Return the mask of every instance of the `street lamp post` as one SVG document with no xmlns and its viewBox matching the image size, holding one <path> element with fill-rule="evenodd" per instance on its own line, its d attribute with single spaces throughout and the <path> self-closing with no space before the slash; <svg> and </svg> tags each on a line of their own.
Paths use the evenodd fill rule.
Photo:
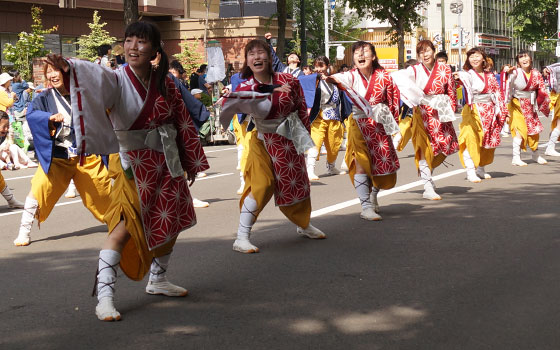
<svg viewBox="0 0 560 350">
<path fill-rule="evenodd" d="M 461 14 L 463 11 L 463 4 L 462 0 L 452 0 L 450 7 L 451 12 L 458 15 L 459 40 L 459 46 L 458 50 L 459 56 L 458 60 L 459 64 L 458 69 L 459 71 L 461 69 L 462 53 L 462 35 L 461 18 Z"/>
</svg>

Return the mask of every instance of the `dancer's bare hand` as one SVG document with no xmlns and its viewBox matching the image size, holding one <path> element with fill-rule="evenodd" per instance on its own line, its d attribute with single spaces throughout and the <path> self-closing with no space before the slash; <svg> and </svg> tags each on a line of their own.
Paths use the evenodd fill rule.
<svg viewBox="0 0 560 350">
<path fill-rule="evenodd" d="M 274 88 L 273 92 L 287 93 L 291 91 L 291 89 L 290 85 L 286 83 L 286 84 L 283 85 L 279 87 L 275 88 Z"/>
<path fill-rule="evenodd" d="M 187 179 L 189 186 L 189 187 L 193 185 L 195 181 L 196 177 L 196 174 L 190 173 L 185 174 L 187 175 Z"/>
<path fill-rule="evenodd" d="M 64 120 L 64 116 L 60 113 L 56 113 L 58 114 L 54 114 L 49 117 L 49 120 L 53 122 L 63 122 Z"/>
<path fill-rule="evenodd" d="M 62 55 L 56 54 L 48 54 L 46 57 L 45 62 L 62 71 L 66 73 L 68 72 L 70 68 L 68 64 Z"/>
<path fill-rule="evenodd" d="M 270 40 L 272 38 L 272 34 L 269 32 L 264 35 L 264 36 L 266 40 Z"/>
</svg>

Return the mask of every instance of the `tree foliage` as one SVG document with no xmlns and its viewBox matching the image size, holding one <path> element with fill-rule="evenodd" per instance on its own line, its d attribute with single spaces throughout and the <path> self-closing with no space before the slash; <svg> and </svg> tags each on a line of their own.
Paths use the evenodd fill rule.
<svg viewBox="0 0 560 350">
<path fill-rule="evenodd" d="M 181 52 L 173 55 L 182 65 L 186 72 L 189 74 L 197 69 L 203 62 L 203 58 L 201 54 L 196 50 L 197 46 L 196 42 L 190 43 L 185 37 L 179 44 Z"/>
<path fill-rule="evenodd" d="M 105 44 L 111 45 L 116 42 L 116 38 L 110 35 L 107 30 L 103 29 L 108 23 L 99 23 L 101 19 L 96 9 L 93 14 L 93 22 L 88 24 L 91 31 L 89 35 L 81 35 L 78 41 L 79 48 L 78 51 L 78 56 L 93 62 L 98 57 L 97 52 L 98 47 Z"/>
<path fill-rule="evenodd" d="M 307 51 L 310 57 L 316 57 L 320 55 L 325 55 L 324 18 L 323 0 L 306 0 L 305 9 Z M 364 30 L 356 27 L 359 22 L 359 18 L 355 15 L 345 15 L 344 10 L 344 2 L 339 1 L 334 11 L 333 26 L 333 30 L 329 30 L 329 41 L 351 41 L 353 37 L 358 39 Z M 300 54 L 300 47 L 301 41 L 299 35 L 291 41 L 289 46 L 292 51 Z M 299 1 L 295 0 L 294 6 L 296 23 L 301 23 L 299 7 Z M 336 53 L 336 48 L 332 46 L 329 50 L 329 59 L 335 57 Z M 329 10 L 329 18 L 333 12 Z M 308 64 L 314 59 L 310 58 Z M 352 44 L 343 44 L 347 46 Z"/>
<path fill-rule="evenodd" d="M 15 68 L 19 71 L 24 79 L 30 79 L 32 71 L 32 62 L 33 58 L 45 56 L 48 52 L 44 47 L 44 34 L 49 34 L 57 30 L 57 26 L 48 29 L 44 29 L 42 23 L 41 14 L 43 11 L 41 7 L 35 6 L 31 7 L 32 24 L 30 33 L 24 32 L 19 33 L 18 40 L 15 45 L 7 43 L 3 51 L 7 60 L 13 63 Z"/>
<path fill-rule="evenodd" d="M 556 39 L 557 25 L 557 12 L 556 8 L 558 4 L 557 0 L 543 0 L 539 1 L 527 0 L 518 0 L 514 2 L 514 6 L 509 14 L 511 22 L 513 25 L 515 35 L 528 43 L 536 43 L 541 51 L 553 52 L 557 42 L 544 40 L 548 38 Z"/>
<path fill-rule="evenodd" d="M 418 11 L 422 8 L 426 8 L 430 0 L 402 0 L 398 1 L 390 0 L 349 0 L 348 2 L 350 7 L 355 10 L 358 16 L 382 21 L 386 21 L 390 24 L 391 28 L 387 33 L 389 40 L 393 43 L 397 43 L 399 53 L 398 57 L 399 67 L 403 67 L 405 54 L 404 49 L 404 35 L 412 32 L 415 27 L 419 25 L 423 18 Z"/>
</svg>

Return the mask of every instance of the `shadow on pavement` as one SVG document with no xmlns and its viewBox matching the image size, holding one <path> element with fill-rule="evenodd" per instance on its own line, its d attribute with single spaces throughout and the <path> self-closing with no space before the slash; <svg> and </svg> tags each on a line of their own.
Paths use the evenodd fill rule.
<svg viewBox="0 0 560 350">
<path fill-rule="evenodd" d="M 123 314 L 123 321 L 109 324 L 98 321 L 94 315 L 95 299 L 89 297 L 96 267 L 98 250 L 76 247 L 74 251 L 26 252 L 0 260 L 3 270 L 0 342 L 5 349 L 133 348 L 252 349 L 555 349 L 560 343 L 559 320 L 560 296 L 560 236 L 558 228 L 558 200 L 560 185 L 513 185 L 510 192 L 466 186 L 447 186 L 439 189 L 450 195 L 440 202 L 430 202 L 405 194 L 381 200 L 383 222 L 360 221 L 357 206 L 344 212 L 315 218 L 312 223 L 330 235 L 326 240 L 314 241 L 296 236 L 294 225 L 284 219 L 261 222 L 254 232 L 253 243 L 261 249 L 260 254 L 244 255 L 231 251 L 232 240 L 189 241 L 188 232 L 182 234 L 176 245 L 169 272 L 170 280 L 191 290 L 189 297 L 176 299 L 144 294 L 145 282 L 133 282 L 120 275 L 116 288 L 116 306 Z"/>
</svg>

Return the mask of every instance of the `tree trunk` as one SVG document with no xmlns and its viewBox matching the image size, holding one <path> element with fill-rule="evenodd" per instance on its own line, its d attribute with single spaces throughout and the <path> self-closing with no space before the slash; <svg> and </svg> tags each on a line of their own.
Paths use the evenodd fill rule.
<svg viewBox="0 0 560 350">
<path fill-rule="evenodd" d="M 284 56 L 285 42 L 285 32 L 286 28 L 287 16 L 286 0 L 277 0 L 278 25 L 278 41 L 276 51 L 277 56 L 282 60 Z"/>
<path fill-rule="evenodd" d="M 399 69 L 403 69 L 404 68 L 405 58 L 405 42 L 404 37 L 405 33 L 404 32 L 402 23 L 399 20 L 399 22 L 396 29 L 398 37 L 397 48 L 398 46 L 398 65 Z"/>
<path fill-rule="evenodd" d="M 123 3 L 124 17 L 124 21 L 125 27 L 134 22 L 138 21 L 139 16 L 138 9 L 138 0 L 124 0 Z"/>
</svg>

